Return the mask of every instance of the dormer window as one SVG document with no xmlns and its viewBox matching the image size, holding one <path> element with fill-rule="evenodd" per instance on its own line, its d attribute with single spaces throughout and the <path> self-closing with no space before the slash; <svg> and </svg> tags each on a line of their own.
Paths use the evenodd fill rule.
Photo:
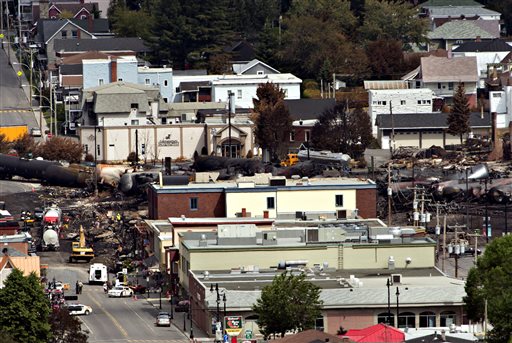
<svg viewBox="0 0 512 343">
<path fill-rule="evenodd" d="M 139 106 L 138 107 L 138 103 L 131 103 L 130 107 L 131 107 L 132 110 L 137 110 Z"/>
<path fill-rule="evenodd" d="M 257 73 L 257 75 L 264 75 L 264 71 L 260 70 L 258 70 Z"/>
</svg>

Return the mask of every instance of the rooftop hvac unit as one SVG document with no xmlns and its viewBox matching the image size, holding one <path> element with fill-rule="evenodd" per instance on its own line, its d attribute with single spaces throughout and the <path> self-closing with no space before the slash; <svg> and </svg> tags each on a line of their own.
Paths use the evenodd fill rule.
<svg viewBox="0 0 512 343">
<path fill-rule="evenodd" d="M 400 274 L 391 274 L 391 278 L 392 284 L 401 284 L 402 282 L 402 275 Z"/>
</svg>

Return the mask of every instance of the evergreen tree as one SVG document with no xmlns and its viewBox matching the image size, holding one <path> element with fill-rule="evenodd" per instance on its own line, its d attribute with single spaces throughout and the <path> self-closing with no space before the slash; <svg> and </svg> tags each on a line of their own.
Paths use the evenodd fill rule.
<svg viewBox="0 0 512 343">
<path fill-rule="evenodd" d="M 4 289 L 0 289 L 0 309 L 2 309 L 2 314 L 0 317 L 0 331 L 10 335 L 17 343 L 47 343 L 51 336 L 48 318 L 50 311 L 49 303 L 42 286 L 37 276 L 33 273 L 27 277 L 24 277 L 22 272 L 14 268 L 6 280 Z"/>
<path fill-rule="evenodd" d="M 463 141 L 463 135 L 470 132 L 469 120 L 470 114 L 468 100 L 465 93 L 465 89 L 463 84 L 459 83 L 453 97 L 453 106 L 449 114 L 447 119 L 448 127 L 447 132 L 453 135 L 459 135 L 460 139 L 461 145 Z"/>
<path fill-rule="evenodd" d="M 286 154 L 287 150 L 287 144 L 292 127 L 292 121 L 289 112 L 284 103 L 285 93 L 277 85 L 268 82 L 265 84 L 261 84 L 257 90 L 257 98 L 253 99 L 255 118 L 255 133 L 256 141 L 261 147 L 269 152 L 271 160 L 275 161 Z"/>
<path fill-rule="evenodd" d="M 307 280 L 305 274 L 295 275 L 291 272 L 284 272 L 283 274 L 276 276 L 271 284 L 264 287 L 260 297 L 253 307 L 253 311 L 259 316 L 257 322 L 265 338 L 269 338 L 272 335 L 279 335 L 283 337 L 286 331 L 293 330 L 301 331 L 313 328 L 316 319 L 320 314 L 322 303 L 320 299 L 320 288 Z"/>
</svg>

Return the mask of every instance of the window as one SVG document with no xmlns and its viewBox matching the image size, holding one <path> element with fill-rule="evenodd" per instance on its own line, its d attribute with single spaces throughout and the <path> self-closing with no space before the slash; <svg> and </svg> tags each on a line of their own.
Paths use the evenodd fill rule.
<svg viewBox="0 0 512 343">
<path fill-rule="evenodd" d="M 61 33 L 61 35 L 62 39 L 67 39 L 67 31 L 63 30 Z"/>
<path fill-rule="evenodd" d="M 323 317 L 319 317 L 315 319 L 315 329 L 319 331 L 324 331 L 324 319 Z"/>
<path fill-rule="evenodd" d="M 400 103 L 402 105 L 406 105 L 406 100 L 401 100 Z"/>
<path fill-rule="evenodd" d="M 238 90 L 237 91 L 237 99 L 242 99 L 242 90 L 240 89 Z"/>
<path fill-rule="evenodd" d="M 98 83 L 100 86 L 104 84 L 104 79 L 100 79 L 99 78 Z"/>
<path fill-rule="evenodd" d="M 130 108 L 133 109 L 138 109 L 139 108 L 138 103 L 131 103 Z"/>
<path fill-rule="evenodd" d="M 415 84 L 415 88 L 421 88 L 421 82 L 420 81 L 416 81 Z"/>
<path fill-rule="evenodd" d="M 400 313 L 398 320 L 398 327 L 401 328 L 415 328 L 415 314 L 411 312 L 402 312 L 404 313 Z"/>
<path fill-rule="evenodd" d="M 76 39 L 77 37 L 78 39 L 78 32 L 79 31 L 75 30 L 70 31 L 72 32 L 72 38 Z"/>
<path fill-rule="evenodd" d="M 146 78 L 145 81 L 145 85 L 150 85 L 151 84 L 151 80 L 148 78 Z"/>
<path fill-rule="evenodd" d="M 292 130 L 290 133 L 290 142 L 294 142 L 295 140 L 295 130 Z"/>
<path fill-rule="evenodd" d="M 439 89 L 443 88 L 442 87 L 441 83 L 438 83 L 437 88 Z"/>
<path fill-rule="evenodd" d="M 167 125 L 167 118 L 166 117 L 162 117 L 161 120 L 161 124 L 165 125 L 166 123 Z"/>
<path fill-rule="evenodd" d="M 86 156 L 88 154 L 88 150 L 89 150 L 88 144 L 84 144 L 83 147 L 83 151 L 84 149 Z"/>
<path fill-rule="evenodd" d="M 131 125 L 134 126 L 139 125 L 139 120 L 137 119 L 132 119 L 131 121 Z"/>
<path fill-rule="evenodd" d="M 87 19 L 87 15 L 82 14 L 80 17 L 80 19 L 84 20 Z"/>
<path fill-rule="evenodd" d="M 452 324 L 456 324 L 456 319 L 455 321 L 456 316 L 455 312 L 451 311 L 445 311 L 440 313 L 440 326 L 443 327 L 448 327 Z"/>
<path fill-rule="evenodd" d="M 427 311 L 419 314 L 419 327 L 435 327 L 436 325 L 436 316 L 434 312 Z"/>
<path fill-rule="evenodd" d="M 426 100 L 427 105 L 428 104 L 431 104 L 431 100 Z"/>
<path fill-rule="evenodd" d="M 419 105 L 421 105 L 421 100 L 418 100 L 417 103 Z"/>
<path fill-rule="evenodd" d="M 264 71 L 260 70 L 258 70 L 257 73 L 257 75 L 264 75 Z"/>
<path fill-rule="evenodd" d="M 448 84 L 448 88 L 449 90 L 453 90 L 454 88 L 454 83 L 453 82 L 449 82 Z"/>
<path fill-rule="evenodd" d="M 190 210 L 198 210 L 198 198 L 196 197 L 192 198 L 190 198 Z"/>
<path fill-rule="evenodd" d="M 275 209 L 275 201 L 274 197 L 267 197 L 267 209 Z"/>
<path fill-rule="evenodd" d="M 97 155 L 99 156 L 101 152 L 100 147 L 99 143 L 98 145 L 97 143 Z"/>
<path fill-rule="evenodd" d="M 168 98 L 166 97 L 163 98 L 164 103 L 168 103 Z"/>
<path fill-rule="evenodd" d="M 343 195 L 335 195 L 335 206 L 338 207 L 343 207 Z"/>
<path fill-rule="evenodd" d="M 377 323 L 387 323 L 391 326 L 394 326 L 394 321 L 395 317 L 393 313 L 379 313 L 377 317 Z M 389 324 L 388 322 L 389 320 Z"/>
<path fill-rule="evenodd" d="M 305 130 L 307 131 L 304 131 L 305 137 L 305 141 L 308 142 L 310 141 L 310 136 L 311 134 L 309 130 Z"/>
<path fill-rule="evenodd" d="M 386 105 L 387 103 L 387 101 L 377 101 L 377 104 L 380 105 Z"/>
<path fill-rule="evenodd" d="M 117 78 L 119 79 L 116 81 L 121 82 L 124 80 L 122 78 Z"/>
<path fill-rule="evenodd" d="M 494 93 L 491 95 L 495 98 L 501 98 L 502 96 L 502 94 L 500 93 Z"/>
<path fill-rule="evenodd" d="M 229 99 L 231 92 L 232 94 L 231 90 L 227 90 L 227 98 Z"/>
<path fill-rule="evenodd" d="M 167 87 L 168 85 L 168 80 L 164 80 L 164 86 Z"/>
</svg>

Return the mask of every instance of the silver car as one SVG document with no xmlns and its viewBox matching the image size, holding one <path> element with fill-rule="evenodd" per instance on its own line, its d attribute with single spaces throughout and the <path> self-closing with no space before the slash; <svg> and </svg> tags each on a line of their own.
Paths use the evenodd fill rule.
<svg viewBox="0 0 512 343">
<path fill-rule="evenodd" d="M 92 308 L 89 306 L 81 304 L 71 304 L 67 306 L 67 310 L 68 309 L 70 315 L 88 315 L 92 312 Z"/>
<path fill-rule="evenodd" d="M 169 314 L 165 313 L 159 313 L 156 320 L 156 326 L 165 326 L 170 327 L 171 323 L 171 322 Z"/>
<path fill-rule="evenodd" d="M 125 297 L 133 296 L 133 290 L 128 287 L 124 286 L 117 286 L 109 290 L 108 291 L 108 296 L 111 297 Z"/>
</svg>

